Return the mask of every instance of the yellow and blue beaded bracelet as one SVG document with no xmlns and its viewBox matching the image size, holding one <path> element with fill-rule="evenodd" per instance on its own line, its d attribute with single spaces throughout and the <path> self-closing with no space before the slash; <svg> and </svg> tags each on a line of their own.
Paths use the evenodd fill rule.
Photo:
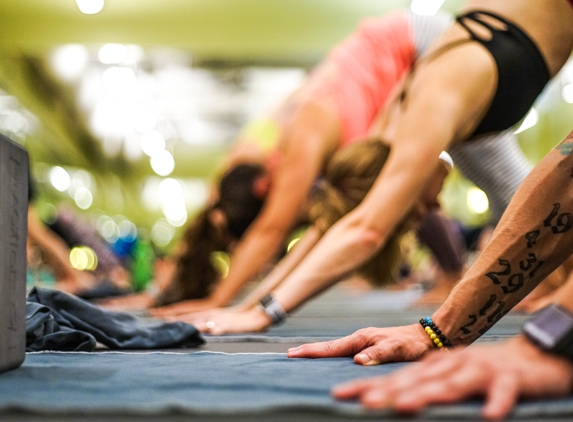
<svg viewBox="0 0 573 422">
<path fill-rule="evenodd" d="M 430 317 L 420 318 L 420 323 L 433 342 L 435 347 L 439 349 L 447 348 L 452 346 L 451 342 L 450 342 L 437 326 L 435 325 Z"/>
</svg>

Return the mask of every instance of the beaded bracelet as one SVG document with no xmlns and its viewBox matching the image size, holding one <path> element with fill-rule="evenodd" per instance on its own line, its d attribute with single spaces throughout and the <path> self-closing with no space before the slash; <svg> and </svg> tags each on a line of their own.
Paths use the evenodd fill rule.
<svg viewBox="0 0 573 422">
<path fill-rule="evenodd" d="M 435 347 L 439 349 L 450 347 L 452 346 L 451 342 L 450 342 L 437 326 L 435 325 L 430 317 L 420 318 L 420 323 L 433 342 Z"/>
</svg>

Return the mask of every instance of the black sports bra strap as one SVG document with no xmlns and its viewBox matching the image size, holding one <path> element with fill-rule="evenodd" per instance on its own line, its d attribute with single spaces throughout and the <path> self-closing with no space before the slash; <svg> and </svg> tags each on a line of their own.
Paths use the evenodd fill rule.
<svg viewBox="0 0 573 422">
<path fill-rule="evenodd" d="M 491 39 L 478 36 L 467 24 L 466 21 L 467 20 L 473 21 L 487 29 L 492 33 L 496 31 L 507 31 L 514 25 L 502 17 L 496 14 L 485 11 L 473 11 L 456 17 L 456 22 L 460 24 L 468 33 L 471 39 L 481 42 L 486 42 Z M 483 15 L 490 17 L 502 23 L 506 26 L 506 29 L 502 29 L 495 27 L 490 23 L 480 18 Z"/>
</svg>

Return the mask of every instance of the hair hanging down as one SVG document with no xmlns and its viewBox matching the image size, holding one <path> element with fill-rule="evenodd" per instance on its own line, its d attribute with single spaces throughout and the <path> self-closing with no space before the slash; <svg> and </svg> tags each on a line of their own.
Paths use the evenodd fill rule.
<svg viewBox="0 0 573 422">
<path fill-rule="evenodd" d="M 372 139 L 354 143 L 336 153 L 329 163 L 324 177 L 318 184 L 312 199 L 309 215 L 310 219 L 323 234 L 341 218 L 359 205 L 369 191 L 384 166 L 390 152 L 390 147 L 377 139 Z M 407 230 L 400 224 L 392 233 L 382 249 L 378 251 L 375 255 L 358 270 L 372 284 L 376 286 L 386 285 L 393 281 L 401 262 L 401 249 L 400 240 Z"/>
<path fill-rule="evenodd" d="M 263 166 L 256 164 L 241 164 L 224 173 L 219 185 L 219 197 L 216 204 L 205 209 L 198 214 L 181 239 L 182 249 L 177 259 L 175 274 L 169 285 L 155 300 L 154 306 L 162 306 L 183 300 L 204 298 L 209 295 L 221 275 L 219 271 L 213 263 L 212 254 L 218 251 L 228 252 L 231 242 L 240 239 L 259 213 L 262 208 L 264 201 L 253 193 L 253 184 L 265 171 Z M 220 210 L 224 214 L 226 222 L 223 227 L 213 224 L 211 213 L 215 210 Z"/>
</svg>

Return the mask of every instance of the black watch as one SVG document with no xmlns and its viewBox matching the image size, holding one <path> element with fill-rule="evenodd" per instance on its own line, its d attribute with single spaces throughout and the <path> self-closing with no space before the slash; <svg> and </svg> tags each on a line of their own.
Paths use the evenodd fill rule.
<svg viewBox="0 0 573 422">
<path fill-rule="evenodd" d="M 522 330 L 524 335 L 531 341 L 540 348 L 548 352 L 562 356 L 573 362 L 573 315 L 567 310 L 557 305 L 552 304 L 534 313 L 530 319 L 524 323 Z"/>
</svg>

